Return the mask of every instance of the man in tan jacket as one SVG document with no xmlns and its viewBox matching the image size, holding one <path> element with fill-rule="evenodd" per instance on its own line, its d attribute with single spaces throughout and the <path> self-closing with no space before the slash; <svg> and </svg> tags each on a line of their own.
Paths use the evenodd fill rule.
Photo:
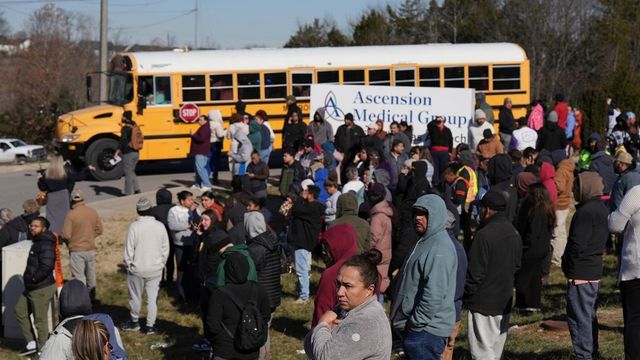
<svg viewBox="0 0 640 360">
<path fill-rule="evenodd" d="M 96 276 L 96 251 L 95 238 L 103 233 L 103 228 L 102 223 L 96 211 L 92 208 L 85 205 L 83 195 L 80 190 L 75 190 L 72 194 L 72 208 L 65 217 L 62 236 L 68 247 L 70 254 L 70 267 L 73 278 L 78 279 L 87 285 L 89 289 L 92 301 L 95 300 Z"/>
<path fill-rule="evenodd" d="M 477 148 L 477 153 L 481 158 L 486 159 L 490 159 L 496 155 L 504 153 L 504 149 L 503 145 L 489 129 L 485 129 L 483 133 L 484 139 L 480 141 L 480 142 Z"/>
</svg>

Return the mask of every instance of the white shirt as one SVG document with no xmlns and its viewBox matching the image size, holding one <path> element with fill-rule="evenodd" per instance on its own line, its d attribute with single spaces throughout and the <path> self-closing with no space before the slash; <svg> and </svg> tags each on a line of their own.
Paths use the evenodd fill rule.
<svg viewBox="0 0 640 360">
<path fill-rule="evenodd" d="M 469 127 L 469 144 L 473 153 L 476 150 L 478 145 L 483 138 L 483 134 L 484 130 L 489 129 L 493 132 L 493 126 L 489 123 L 485 121 L 482 125 L 478 125 L 474 124 Z"/>
<path fill-rule="evenodd" d="M 537 132 L 527 126 L 522 127 L 513 131 L 512 136 L 514 142 L 517 149 L 521 151 L 529 147 L 536 148 L 538 136 Z"/>
<path fill-rule="evenodd" d="M 350 181 L 345 184 L 342 189 L 342 193 L 345 194 L 349 192 L 349 191 L 353 191 L 357 194 L 365 185 L 362 181 L 358 180 L 353 180 L 355 181 Z"/>
</svg>

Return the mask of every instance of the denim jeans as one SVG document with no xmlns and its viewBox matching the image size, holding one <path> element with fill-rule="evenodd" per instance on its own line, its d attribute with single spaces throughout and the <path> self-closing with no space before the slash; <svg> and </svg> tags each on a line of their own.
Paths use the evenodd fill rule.
<svg viewBox="0 0 640 360">
<path fill-rule="evenodd" d="M 272 152 L 272 146 L 269 147 L 269 148 L 261 150 L 259 152 L 261 159 L 264 163 L 268 165 L 271 152 Z"/>
<path fill-rule="evenodd" d="M 441 177 L 442 173 L 448 165 L 450 160 L 450 156 L 449 152 L 439 151 L 433 151 L 432 149 L 431 153 L 434 161 L 433 162 L 434 171 L 433 176 L 433 181 L 432 185 L 436 185 L 440 184 L 443 180 Z"/>
<path fill-rule="evenodd" d="M 575 354 L 577 359 L 592 359 L 598 350 L 598 337 L 597 302 L 599 283 L 594 282 L 576 285 L 569 281 L 566 296 L 568 325 Z"/>
<path fill-rule="evenodd" d="M 510 148 L 511 138 L 512 140 L 512 135 L 501 132 L 499 133 L 501 141 L 503 145 L 505 153 L 506 152 L 508 152 Z"/>
<path fill-rule="evenodd" d="M 204 155 L 196 154 L 195 157 L 195 181 L 196 185 L 203 187 L 211 188 L 211 183 L 210 183 L 208 171 L 206 169 L 208 162 L 208 156 Z"/>
<path fill-rule="evenodd" d="M 405 354 L 405 358 L 409 360 L 439 360 L 445 348 L 447 338 L 433 335 L 425 331 L 416 332 L 409 330 L 404 333 L 403 342 Z"/>
<path fill-rule="evenodd" d="M 295 266 L 296 274 L 298 278 L 299 288 L 299 298 L 305 300 L 310 297 L 309 278 L 309 273 L 311 265 L 311 252 L 301 248 L 297 248 L 294 252 L 295 262 Z"/>
</svg>

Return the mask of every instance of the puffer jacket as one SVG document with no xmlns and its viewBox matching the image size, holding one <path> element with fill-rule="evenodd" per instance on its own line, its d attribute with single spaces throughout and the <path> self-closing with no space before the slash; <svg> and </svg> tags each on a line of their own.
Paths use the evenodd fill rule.
<svg viewBox="0 0 640 360">
<path fill-rule="evenodd" d="M 380 292 L 385 292 L 389 284 L 388 270 L 392 254 L 392 236 L 393 232 L 392 221 L 394 214 L 394 210 L 388 202 L 383 200 L 373 206 L 370 212 L 371 247 L 379 250 L 382 254 L 382 262 L 377 266 L 378 270 L 382 277 L 380 288 Z"/>
<path fill-rule="evenodd" d="M 350 257 L 356 255 L 357 250 L 356 245 L 356 233 L 352 226 L 348 224 L 340 224 L 330 228 L 323 234 L 322 239 L 328 246 L 333 263 L 327 266 L 321 275 L 315 299 L 315 304 L 312 322 L 312 328 L 316 325 L 323 314 L 334 307 L 337 303 L 337 297 L 335 283 L 340 268 L 345 261 Z"/>
<path fill-rule="evenodd" d="M 573 186 L 574 178 L 575 162 L 571 159 L 560 160 L 554 179 L 557 188 L 558 196 L 556 207 L 557 210 L 565 210 L 570 206 L 573 195 Z"/>
<path fill-rule="evenodd" d="M 282 290 L 280 280 L 281 265 L 280 260 L 280 252 L 281 246 L 278 239 L 273 232 L 268 230 L 249 240 L 248 245 L 250 254 L 255 264 L 258 278 L 258 282 L 267 294 L 272 313 L 280 305 Z"/>
<path fill-rule="evenodd" d="M 25 271 L 23 275 L 24 284 L 25 288 L 29 291 L 40 289 L 51 285 L 55 283 L 53 272 L 56 258 L 55 251 L 55 237 L 50 231 L 46 231 L 33 238 L 33 244 L 30 250 Z"/>
</svg>

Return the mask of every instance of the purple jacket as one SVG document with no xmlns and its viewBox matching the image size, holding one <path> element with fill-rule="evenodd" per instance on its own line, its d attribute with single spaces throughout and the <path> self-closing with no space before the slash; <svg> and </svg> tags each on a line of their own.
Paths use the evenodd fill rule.
<svg viewBox="0 0 640 360">
<path fill-rule="evenodd" d="M 211 131 L 210 127 L 208 123 L 204 125 L 200 126 L 196 132 L 191 135 L 191 140 L 190 155 L 201 155 L 210 156 L 210 145 Z"/>
</svg>

